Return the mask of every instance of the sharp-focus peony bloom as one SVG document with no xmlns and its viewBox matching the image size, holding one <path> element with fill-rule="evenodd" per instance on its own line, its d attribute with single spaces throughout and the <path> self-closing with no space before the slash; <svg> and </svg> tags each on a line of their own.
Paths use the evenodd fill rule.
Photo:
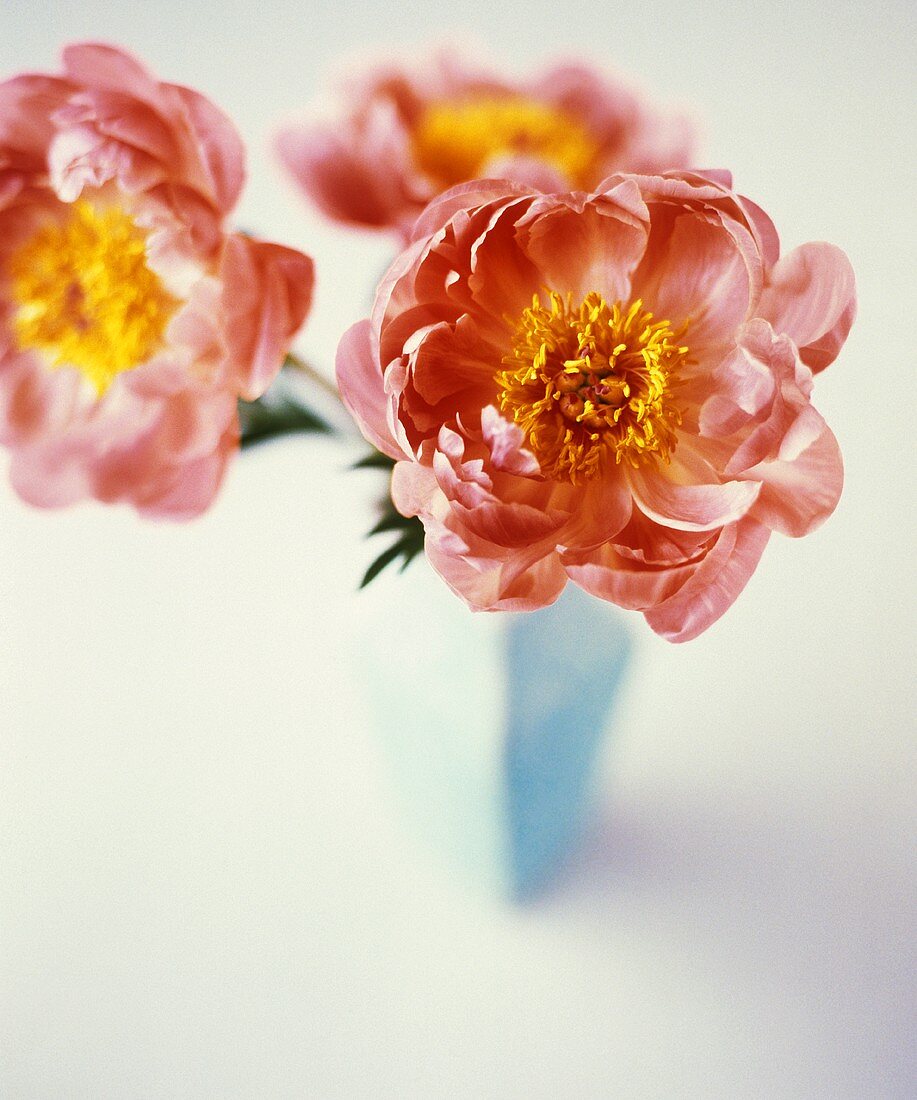
<svg viewBox="0 0 917 1100">
<path fill-rule="evenodd" d="M 443 52 L 415 63 L 368 68 L 343 84 L 337 109 L 329 116 L 318 111 L 281 129 L 276 145 L 281 161 L 302 190 L 332 219 L 360 226 L 400 230 L 404 237 L 428 201 L 454 185 L 483 177 L 507 178 L 545 190 L 594 187 L 613 171 L 657 172 L 689 165 L 693 134 L 684 117 L 655 113 L 624 86 L 578 64 L 557 65 L 531 79 L 510 80 Z"/>
<path fill-rule="evenodd" d="M 132 57 L 108 45 L 82 44 L 64 50 L 62 76 L 21 75 L 0 84 L 0 440 L 12 448 L 11 479 L 20 496 L 33 504 L 56 507 L 85 497 L 129 502 L 146 514 L 189 518 L 210 504 L 238 440 L 237 399 L 260 396 L 278 371 L 288 344 L 308 313 L 313 281 L 313 262 L 294 250 L 227 232 L 224 223 L 243 186 L 243 148 L 233 125 L 213 104 L 193 90 L 157 81 Z"/>
<path fill-rule="evenodd" d="M 844 471 L 836 439 L 810 402 L 814 375 L 835 359 L 856 312 L 853 272 L 843 252 L 828 243 L 807 243 L 781 259 L 774 225 L 758 207 L 733 193 L 728 173 L 612 176 L 593 193 L 542 194 L 498 180 L 466 184 L 436 200 L 416 224 L 413 242 L 392 266 L 377 291 L 373 315 L 347 332 L 338 351 L 338 378 L 345 400 L 370 442 L 396 460 L 391 491 L 399 512 L 423 519 L 428 558 L 453 590 L 475 609 L 530 610 L 552 603 L 569 579 L 596 596 L 643 613 L 653 630 L 673 641 L 690 640 L 729 608 L 750 577 L 772 531 L 804 536 L 832 513 L 841 492 Z"/>
</svg>

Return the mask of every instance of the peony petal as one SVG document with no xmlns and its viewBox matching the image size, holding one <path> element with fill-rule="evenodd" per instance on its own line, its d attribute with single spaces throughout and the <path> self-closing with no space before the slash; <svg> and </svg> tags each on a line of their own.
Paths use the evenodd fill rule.
<svg viewBox="0 0 917 1100">
<path fill-rule="evenodd" d="M 396 508 L 401 515 L 408 517 L 433 512 L 434 502 L 438 497 L 442 502 L 441 513 L 445 513 L 447 505 L 432 468 L 412 461 L 402 461 L 397 461 L 392 472 L 391 495 Z"/>
<path fill-rule="evenodd" d="M 12 447 L 27 444 L 64 427 L 74 412 L 79 400 L 80 380 L 77 372 L 70 370 L 49 371 L 30 352 L 5 356 L 0 364 L 0 442 Z"/>
<path fill-rule="evenodd" d="M 401 122 L 390 104 L 375 104 L 361 121 L 351 125 L 321 121 L 288 124 L 278 132 L 274 144 L 279 161 L 326 216 L 349 224 L 375 228 L 386 228 L 411 220 L 416 212 L 416 203 L 406 188 L 407 155 L 406 141 Z"/>
<path fill-rule="evenodd" d="M 474 611 L 532 611 L 549 605 L 558 598 L 567 582 L 567 577 L 553 548 L 536 548 L 533 554 L 525 555 L 515 561 L 510 559 L 474 558 L 470 547 L 465 554 L 457 553 L 454 544 L 445 549 L 427 534 L 426 555 L 431 564 L 454 592 Z"/>
<path fill-rule="evenodd" d="M 816 529 L 835 509 L 842 491 L 844 476 L 842 456 L 835 436 L 817 413 L 809 407 L 805 424 L 806 439 L 813 433 L 813 423 L 820 423 L 821 429 L 811 443 L 795 456 L 788 446 L 783 452 L 787 457 L 763 463 L 748 470 L 744 476 L 760 480 L 763 486 L 750 514 L 772 529 L 793 537 L 801 537 Z"/>
<path fill-rule="evenodd" d="M 525 448 L 525 436 L 520 428 L 503 417 L 494 406 L 488 405 L 481 412 L 481 426 L 484 440 L 491 453 L 491 460 L 495 468 L 504 472 L 524 476 L 537 476 L 540 471 L 539 465 L 533 454 Z"/>
<path fill-rule="evenodd" d="M 739 196 L 739 200 L 754 231 L 763 260 L 768 267 L 772 267 L 779 260 L 780 248 L 779 238 L 776 228 L 770 218 L 762 208 L 744 196 Z"/>
<path fill-rule="evenodd" d="M 523 234 L 517 227 L 517 223 L 523 216 L 528 203 L 519 203 L 508 206 L 499 206 L 488 224 L 482 225 L 480 235 L 471 246 L 470 267 L 467 283 L 475 304 L 482 313 L 491 317 L 499 328 L 506 332 L 509 320 L 518 318 L 531 303 L 533 295 L 543 287 L 543 275 L 530 257 L 526 245 L 527 234 Z"/>
<path fill-rule="evenodd" d="M 41 172 L 45 165 L 47 147 L 53 134 L 52 116 L 64 103 L 72 88 L 69 82 L 50 76 L 27 74 L 0 83 L 0 163 L 5 158 L 19 171 Z"/>
<path fill-rule="evenodd" d="M 125 50 L 105 44 L 86 42 L 66 46 L 62 52 L 65 75 L 73 81 L 86 87 L 112 91 L 124 94 L 159 108 L 163 101 L 160 85 L 140 62 Z"/>
<path fill-rule="evenodd" d="M 581 204 L 555 197 L 551 205 L 536 203 L 519 225 L 527 228 L 526 252 L 542 273 L 544 285 L 563 294 L 571 292 L 577 300 L 596 290 L 610 301 L 626 301 L 629 297 L 632 275 L 646 248 L 649 225 L 649 214 L 633 181 L 625 181 L 611 192 Z"/>
<path fill-rule="evenodd" d="M 243 187 L 245 176 L 244 162 L 245 158 L 244 147 L 239 135 L 230 119 L 210 101 L 194 90 L 178 85 L 168 85 L 180 101 L 187 115 L 188 124 L 195 139 L 197 159 L 205 171 L 209 185 L 208 190 L 220 211 L 227 214 L 235 205 Z"/>
<path fill-rule="evenodd" d="M 314 278 L 314 265 L 308 257 L 283 246 L 233 234 L 226 239 L 220 271 L 223 288 L 223 305 L 228 360 L 242 397 L 250 401 L 264 392 L 278 373 L 289 344 L 302 324 L 310 307 Z"/>
<path fill-rule="evenodd" d="M 481 338 L 472 319 L 465 314 L 453 325 L 442 322 L 423 331 L 416 350 L 411 356 L 411 384 L 419 396 L 432 407 L 447 398 L 466 401 L 475 397 L 486 400 L 493 394 L 495 366 L 499 359 L 491 345 Z"/>
<path fill-rule="evenodd" d="M 752 302 L 756 300 L 763 276 L 761 262 L 750 233 L 737 223 L 729 223 L 688 210 L 674 208 L 654 211 L 652 228 L 646 253 L 633 279 L 633 294 L 640 297 L 657 318 L 666 318 L 677 326 L 688 323 L 683 339 L 695 357 L 710 348 L 730 343 L 737 328 L 746 319 Z"/>
<path fill-rule="evenodd" d="M 138 510 L 141 514 L 153 519 L 189 520 L 197 517 L 211 506 L 221 486 L 229 464 L 238 446 L 238 432 L 228 428 L 218 449 L 192 463 L 186 464 L 180 467 L 175 478 L 145 499 L 137 503 Z"/>
<path fill-rule="evenodd" d="M 551 507 L 552 487 L 543 480 L 503 473 L 498 487 L 495 483 L 491 454 L 478 457 L 480 446 L 468 446 L 460 434 L 444 426 L 439 433 L 438 446 L 433 456 L 433 468 L 439 485 L 451 509 L 451 527 L 464 536 L 470 535 L 490 545 L 496 554 L 503 552 L 499 548 L 527 548 L 537 543 L 557 541 L 557 532 L 567 515 Z"/>
<path fill-rule="evenodd" d="M 50 442 L 44 441 L 12 450 L 9 472 L 10 481 L 17 494 L 27 503 L 40 508 L 57 508 L 69 505 L 94 495 L 94 471 L 86 453 L 68 440 L 55 440 Z"/>
<path fill-rule="evenodd" d="M 681 588 L 657 606 L 644 612 L 647 623 L 655 632 L 671 642 L 684 642 L 695 638 L 715 622 L 734 603 L 757 566 L 771 533 L 768 528 L 752 519 L 746 518 L 738 523 L 724 528 L 716 544 Z"/>
<path fill-rule="evenodd" d="M 630 521 L 633 511 L 634 502 L 630 486 L 620 466 L 616 466 L 606 472 L 605 476 L 588 481 L 584 487 L 577 487 L 575 498 L 571 505 L 571 517 L 561 532 L 558 540 L 565 548 L 580 549 L 597 546 L 616 536 Z"/>
<path fill-rule="evenodd" d="M 535 157 L 502 152 L 481 166 L 481 173 L 483 178 L 512 180 L 516 185 L 547 193 L 563 192 L 570 183 L 562 171 Z"/>
<path fill-rule="evenodd" d="M 404 458 L 404 451 L 396 441 L 388 424 L 387 413 L 390 403 L 383 386 L 383 377 L 372 347 L 370 321 L 364 320 L 352 326 L 343 336 L 338 347 L 336 359 L 336 371 L 339 390 L 346 406 L 356 420 L 367 439 L 380 451 L 393 458 Z"/>
<path fill-rule="evenodd" d="M 667 567 L 646 567 L 620 555 L 612 543 L 608 543 L 582 554 L 563 554 L 562 561 L 568 576 L 580 587 L 596 597 L 607 600 L 625 609 L 642 611 L 657 605 L 676 593 L 697 568 L 696 563 L 682 563 Z"/>
<path fill-rule="evenodd" d="M 55 135 L 48 148 L 48 165 L 51 184 L 60 199 L 65 202 L 75 201 L 86 187 L 97 189 L 114 180 L 127 191 L 137 193 L 150 190 L 166 180 L 166 170 L 162 163 L 147 153 L 116 141 L 107 139 L 94 128 L 86 126 L 65 130 Z"/>
<path fill-rule="evenodd" d="M 761 488 L 753 482 L 735 480 L 722 483 L 684 483 L 673 479 L 688 468 L 679 457 L 664 472 L 658 467 L 638 468 L 627 473 L 636 506 L 647 516 L 663 526 L 686 531 L 712 530 L 734 522 L 746 514 L 753 504 Z"/>
<path fill-rule="evenodd" d="M 70 96 L 66 105 L 56 109 L 53 119 L 57 130 L 63 132 L 85 128 L 88 132 L 130 147 L 161 162 L 174 162 L 180 157 L 178 135 L 174 127 L 150 106 L 120 92 L 99 90 L 83 90 Z"/>
<path fill-rule="evenodd" d="M 758 315 L 769 321 L 777 332 L 785 333 L 797 344 L 802 361 L 816 374 L 833 362 L 846 339 L 856 313 L 856 290 L 854 273 L 847 257 L 841 249 L 825 242 L 813 242 L 799 247 L 779 261 L 770 271 L 757 309 Z"/>
<path fill-rule="evenodd" d="M 411 241 L 418 241 L 437 233 L 460 211 L 476 209 L 500 200 L 504 203 L 514 198 L 527 198 L 532 196 L 531 188 L 503 179 L 483 179 L 457 185 L 445 191 L 429 203 L 414 224 L 411 233 Z"/>
</svg>

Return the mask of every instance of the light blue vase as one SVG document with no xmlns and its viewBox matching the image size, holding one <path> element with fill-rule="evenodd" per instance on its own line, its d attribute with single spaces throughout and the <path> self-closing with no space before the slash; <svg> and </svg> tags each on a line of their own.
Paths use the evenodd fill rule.
<svg viewBox="0 0 917 1100">
<path fill-rule="evenodd" d="M 353 676 L 364 685 L 370 718 L 391 765 L 394 782 L 414 826 L 422 836 L 487 889 L 512 898 L 527 898 L 542 888 L 574 849 L 589 811 L 600 747 L 609 729 L 610 714 L 631 651 L 623 613 L 569 585 L 555 605 L 530 614 L 471 613 L 422 559 L 401 575 L 389 570 L 360 595 L 356 610 L 359 642 Z"/>
</svg>

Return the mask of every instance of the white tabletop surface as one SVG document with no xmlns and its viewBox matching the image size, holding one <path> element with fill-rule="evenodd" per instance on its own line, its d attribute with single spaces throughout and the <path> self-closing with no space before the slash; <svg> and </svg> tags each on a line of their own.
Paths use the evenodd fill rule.
<svg viewBox="0 0 917 1100">
<path fill-rule="evenodd" d="M 860 279 L 860 316 L 839 361 L 817 381 L 816 402 L 842 441 L 848 481 L 837 515 L 806 541 L 775 538 L 737 607 L 697 642 L 672 648 L 635 620 L 640 645 L 609 753 L 599 815 L 578 860 L 542 900 L 522 909 L 476 893 L 401 823 L 346 660 L 374 475 L 345 473 L 350 452 L 340 444 L 303 438 L 238 460 L 214 509 L 196 525 L 155 525 L 91 504 L 58 514 L 31 511 L 0 487 L 0 1096 L 32 1100 L 170 1098 L 914 1097 L 914 551 L 915 268 L 913 122 L 914 19 L 908 3 L 620 3 L 458 0 L 437 6 L 189 0 L 6 0 L 0 8 L 0 74 L 54 67 L 60 43 L 92 36 L 131 46 L 163 77 L 198 86 L 234 116 L 250 147 L 250 181 L 239 223 L 310 251 L 318 259 L 319 298 L 299 348 L 327 368 L 342 328 L 361 315 L 387 243 L 333 229 L 293 200 L 264 151 L 273 122 L 317 92 L 337 56 L 346 50 L 474 35 L 519 69 L 559 53 L 592 56 L 633 74 L 661 97 L 694 105 L 704 124 L 703 164 L 732 167 L 740 187 L 773 214 L 786 248 L 824 238 L 847 249 Z"/>
</svg>

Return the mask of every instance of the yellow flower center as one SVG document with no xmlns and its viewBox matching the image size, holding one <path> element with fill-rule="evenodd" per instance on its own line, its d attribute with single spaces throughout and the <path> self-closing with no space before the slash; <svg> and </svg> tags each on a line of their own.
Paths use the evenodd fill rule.
<svg viewBox="0 0 917 1100">
<path fill-rule="evenodd" d="M 613 455 L 615 463 L 626 461 L 635 467 L 654 459 L 669 462 L 682 416 L 672 398 L 679 366 L 685 362 L 689 349 L 678 342 L 688 326 L 676 334 L 667 320 L 655 321 L 639 299 L 626 306 L 617 301 L 610 307 L 601 294 L 592 291 L 575 307 L 571 296 L 551 292 L 549 309 L 535 295 L 532 306 L 524 311 L 512 337 L 512 348 L 496 375 L 499 408 L 521 428 L 545 476 L 580 482 L 592 478 Z"/>
<path fill-rule="evenodd" d="M 80 370 L 101 396 L 118 374 L 146 361 L 161 344 L 169 320 L 178 304 L 146 264 L 146 234 L 127 213 L 115 206 L 97 206 L 82 200 L 75 202 L 65 219 L 43 224 L 11 257 L 8 270 L 14 304 L 13 330 L 20 349 L 41 351 L 51 367 L 70 366 Z"/>
<path fill-rule="evenodd" d="M 422 171 L 444 188 L 481 176 L 490 160 L 505 155 L 529 156 L 544 161 L 561 171 L 572 187 L 588 186 L 597 152 L 596 142 L 586 128 L 568 113 L 547 105 L 519 97 L 486 97 L 462 101 L 439 101 L 428 106 L 414 127 L 413 148 L 415 161 Z"/>
</svg>

